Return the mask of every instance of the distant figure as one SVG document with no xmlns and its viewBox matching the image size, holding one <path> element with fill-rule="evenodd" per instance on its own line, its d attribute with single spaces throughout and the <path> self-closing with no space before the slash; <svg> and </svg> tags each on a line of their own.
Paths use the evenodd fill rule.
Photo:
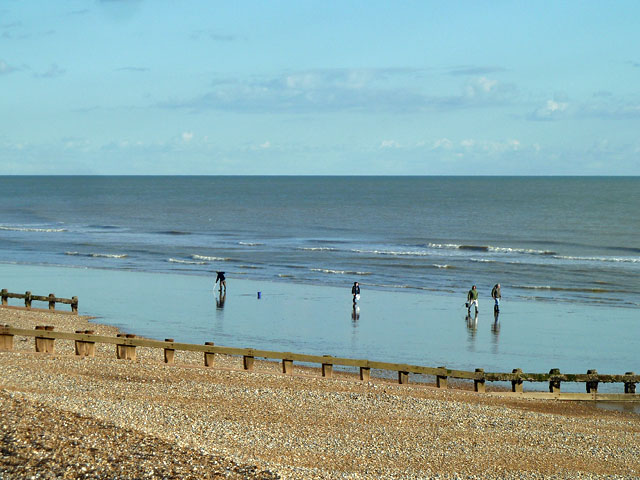
<svg viewBox="0 0 640 480">
<path fill-rule="evenodd" d="M 495 302 L 494 308 L 494 312 L 497 313 L 499 312 L 499 306 L 501 295 L 501 288 L 499 283 L 492 288 L 491 295 Z"/>
<path fill-rule="evenodd" d="M 353 303 L 355 304 L 360 298 L 360 287 L 358 282 L 354 282 L 353 286 L 352 287 Z"/>
<path fill-rule="evenodd" d="M 475 285 L 473 285 L 467 296 L 467 306 L 469 314 L 470 314 L 472 306 L 475 306 L 475 312 L 477 316 L 479 310 L 478 305 L 478 292 Z"/>
<path fill-rule="evenodd" d="M 226 293 L 226 282 L 224 272 L 220 271 L 217 271 L 217 277 L 215 282 L 214 285 L 218 283 L 219 280 L 220 284 L 220 288 L 221 290 L 224 286 L 224 290 Z"/>
</svg>

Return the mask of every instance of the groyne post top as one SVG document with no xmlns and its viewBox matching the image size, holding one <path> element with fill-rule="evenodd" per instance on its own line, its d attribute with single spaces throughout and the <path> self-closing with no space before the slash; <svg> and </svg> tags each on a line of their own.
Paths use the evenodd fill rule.
<svg viewBox="0 0 640 480">
<path fill-rule="evenodd" d="M 521 393 L 523 392 L 523 383 L 522 379 L 518 378 L 519 379 L 513 380 L 511 381 L 512 387 L 512 392 L 516 392 Z M 512 373 L 517 374 L 521 374 L 523 373 L 522 369 L 518 368 L 512 370 Z"/>
<path fill-rule="evenodd" d="M 211 367 L 214 365 L 215 361 L 215 353 L 205 352 L 204 355 L 204 365 L 207 367 Z M 214 342 L 205 342 L 205 345 L 210 346 L 214 346 Z"/>
<path fill-rule="evenodd" d="M 13 350 L 14 342 L 14 335 L 12 334 L 0 334 L 0 350 L 11 351 Z M 10 326 L 5 324 L 5 328 Z"/>
<path fill-rule="evenodd" d="M 558 378 L 553 378 L 553 376 L 558 375 L 560 375 L 560 371 L 558 368 L 554 368 L 549 371 L 549 374 L 551 377 L 549 381 L 549 389 L 550 393 L 560 393 L 560 388 L 561 382 Z"/>
<path fill-rule="evenodd" d="M 364 382 L 369 382 L 370 380 L 370 368 L 368 367 L 360 367 L 360 380 Z"/>
<path fill-rule="evenodd" d="M 480 376 L 483 378 L 474 379 L 474 390 L 477 392 L 483 393 L 486 391 L 484 373 L 484 369 L 480 368 L 475 368 L 475 372 L 479 374 L 483 374 Z"/>
<path fill-rule="evenodd" d="M 8 290 L 6 289 L 2 289 L 0 293 L 2 301 L 2 305 L 8 305 Z"/>
<path fill-rule="evenodd" d="M 634 382 L 625 382 L 624 392 L 627 394 L 635 394 L 636 392 L 636 383 Z M 635 374 L 634 372 L 630 371 L 631 372 L 626 372 L 625 375 L 629 375 L 634 376 Z"/>
<path fill-rule="evenodd" d="M 73 296 L 72 299 L 71 308 L 72 312 L 77 313 L 78 313 L 78 298 L 77 296 Z"/>
<path fill-rule="evenodd" d="M 175 349 L 169 348 L 164 348 L 164 363 L 169 364 L 174 364 L 174 361 Z M 165 338 L 164 342 L 169 342 L 173 343 L 175 339 L 171 338 Z"/>
<path fill-rule="evenodd" d="M 448 378 L 446 374 L 438 374 L 440 375 L 436 375 L 436 384 L 437 388 L 441 388 L 445 389 L 448 388 Z M 446 367 L 444 366 L 440 366 L 439 369 L 442 369 L 446 371 Z"/>
<path fill-rule="evenodd" d="M 322 365 L 322 376 L 325 377 L 330 378 L 332 377 L 333 369 L 333 364 L 323 362 Z M 322 355 L 325 357 L 329 357 L 329 355 Z"/>
<path fill-rule="evenodd" d="M 597 378 L 596 379 L 585 382 L 586 384 L 586 392 L 589 393 L 597 393 L 598 387 L 598 383 L 597 377 L 598 373 L 597 370 L 593 369 L 589 369 L 588 371 L 587 369 L 587 375 L 593 375 Z"/>
<path fill-rule="evenodd" d="M 254 356 L 250 355 L 244 355 L 243 358 L 243 366 L 244 370 L 251 371 L 254 369 Z"/>
<path fill-rule="evenodd" d="M 26 291 L 25 294 L 25 307 L 29 309 L 31 308 L 32 298 L 31 293 L 30 291 Z"/>
<path fill-rule="evenodd" d="M 48 306 L 49 310 L 55 310 L 55 295 L 54 293 L 50 293 L 48 297 Z"/>
<path fill-rule="evenodd" d="M 293 373 L 293 360 L 287 359 L 282 359 L 282 370 L 283 374 L 285 374 L 289 375 Z"/>
<path fill-rule="evenodd" d="M 398 383 L 401 384 L 408 384 L 409 382 L 409 372 L 403 371 L 398 371 Z"/>
</svg>

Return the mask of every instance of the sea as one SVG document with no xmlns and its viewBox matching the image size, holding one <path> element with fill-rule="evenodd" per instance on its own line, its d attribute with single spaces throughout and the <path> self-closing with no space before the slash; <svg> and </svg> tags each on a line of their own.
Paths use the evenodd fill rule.
<svg viewBox="0 0 640 480">
<path fill-rule="evenodd" d="M 253 176 L 0 176 L 0 261 L 4 263 L 210 276 L 224 270 L 226 277 L 345 287 L 357 281 L 366 289 L 454 294 L 464 297 L 472 284 L 487 298 L 493 285 L 500 282 L 504 297 L 535 302 L 574 303 L 620 309 L 637 309 L 640 305 L 640 177 L 539 177 Z"/>
</svg>

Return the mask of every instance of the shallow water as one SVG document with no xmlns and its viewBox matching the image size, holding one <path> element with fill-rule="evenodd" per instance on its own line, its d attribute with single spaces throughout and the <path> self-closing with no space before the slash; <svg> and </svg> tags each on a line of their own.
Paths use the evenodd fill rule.
<svg viewBox="0 0 640 480">
<path fill-rule="evenodd" d="M 61 297 L 79 296 L 79 313 L 98 316 L 99 321 L 120 327 L 128 332 L 159 339 L 170 337 L 180 342 L 199 343 L 211 340 L 220 345 L 337 356 L 470 370 L 480 367 L 495 372 L 520 368 L 527 372 L 547 372 L 553 367 L 567 373 L 581 373 L 594 368 L 600 373 L 640 372 L 638 325 L 637 311 L 575 304 L 533 302 L 504 300 L 497 323 L 490 302 L 481 300 L 478 319 L 467 319 L 462 299 L 454 295 L 363 289 L 355 320 L 350 289 L 230 278 L 224 304 L 220 306 L 218 295 L 212 290 L 214 277 L 75 268 L 0 265 L 2 288 L 21 293 L 27 290 L 39 295 L 52 292 Z M 600 391 L 623 391 L 623 385 L 601 386 Z M 565 383 L 563 390 L 581 392 L 585 385 L 572 387 Z"/>
</svg>

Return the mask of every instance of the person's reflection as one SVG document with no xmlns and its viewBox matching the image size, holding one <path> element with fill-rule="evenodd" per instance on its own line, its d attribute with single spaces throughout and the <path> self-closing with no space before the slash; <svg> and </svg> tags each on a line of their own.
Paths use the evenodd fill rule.
<svg viewBox="0 0 640 480">
<path fill-rule="evenodd" d="M 477 331 L 478 318 L 478 314 L 477 313 L 472 317 L 470 313 L 468 313 L 465 318 L 469 335 L 470 339 L 474 339 Z"/>
<path fill-rule="evenodd" d="M 216 308 L 222 310 L 224 307 L 225 302 L 226 298 L 226 288 L 224 291 L 220 291 L 218 297 L 216 297 Z"/>
<path fill-rule="evenodd" d="M 352 320 L 354 323 L 354 324 L 359 320 L 360 316 L 360 307 L 355 304 L 354 302 L 351 315 Z"/>
<path fill-rule="evenodd" d="M 491 330 L 495 337 L 496 342 L 497 341 L 499 334 L 500 330 L 499 315 L 499 311 L 494 311 L 494 322 L 492 325 Z"/>
</svg>

